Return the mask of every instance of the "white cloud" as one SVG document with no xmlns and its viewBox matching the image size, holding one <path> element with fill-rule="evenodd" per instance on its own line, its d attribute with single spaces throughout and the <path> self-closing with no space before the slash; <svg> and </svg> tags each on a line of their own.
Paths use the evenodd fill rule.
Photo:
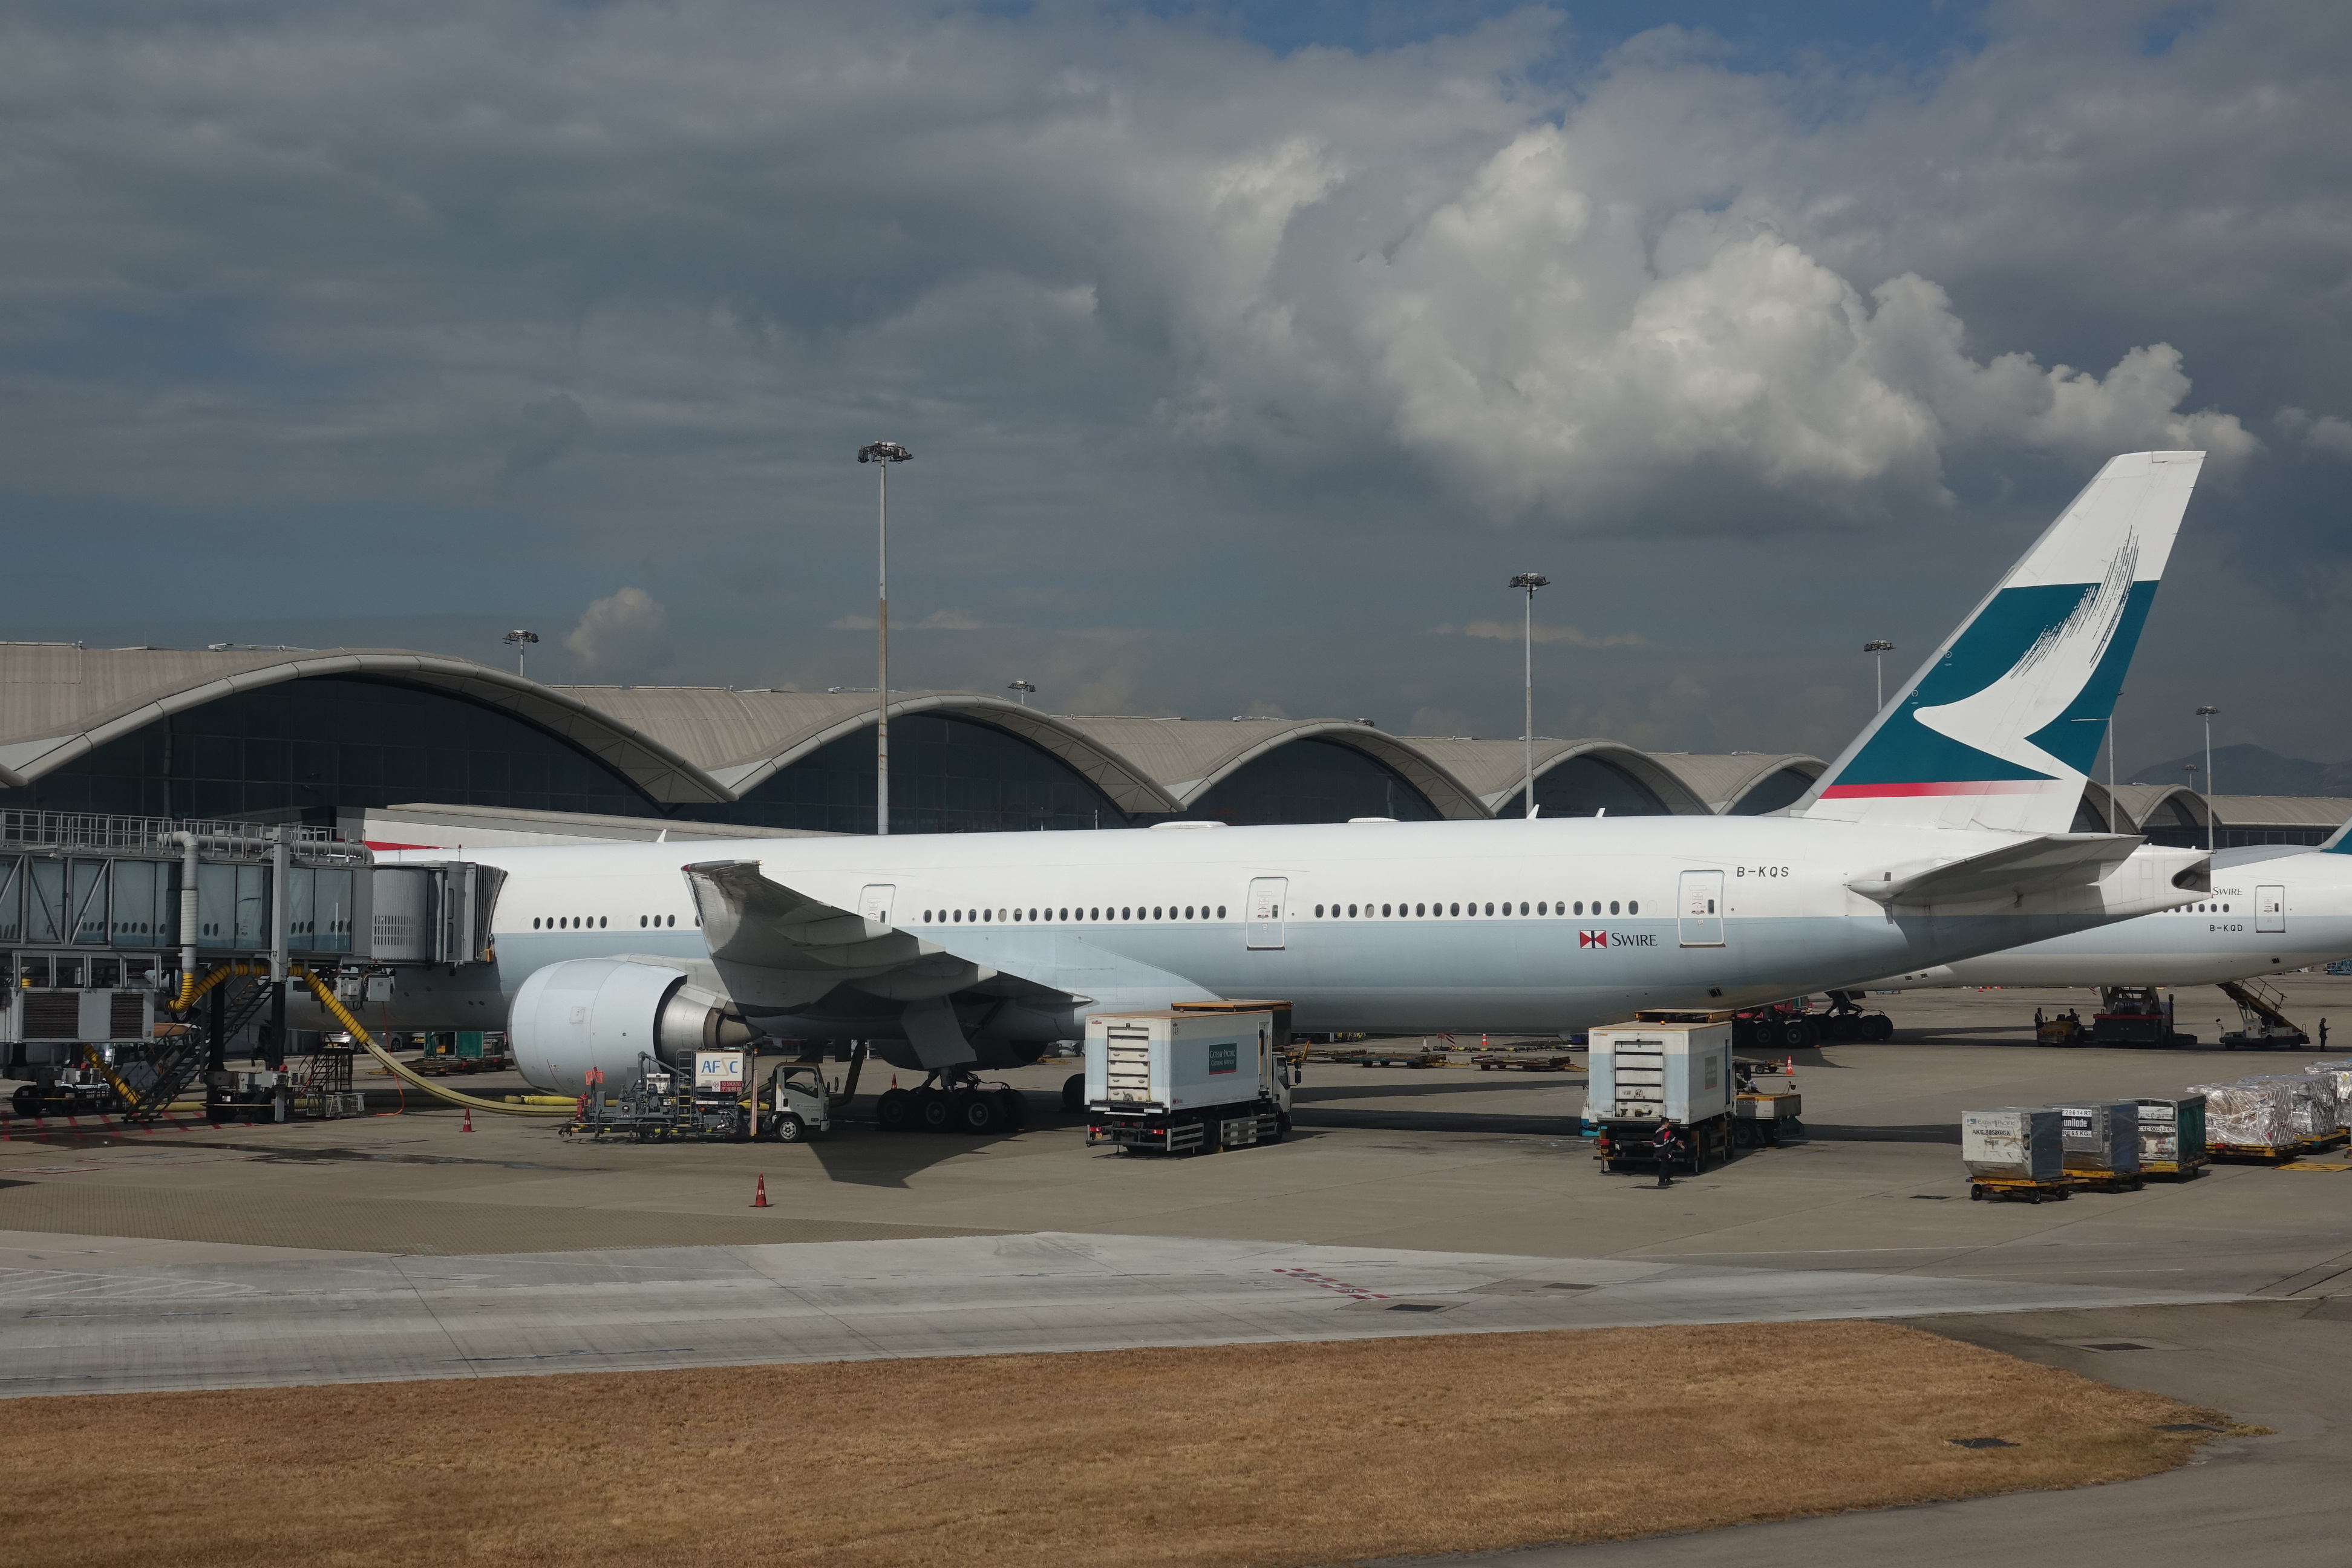
<svg viewBox="0 0 2352 1568">
<path fill-rule="evenodd" d="M 647 674 L 668 665 L 674 658 L 667 609 L 641 588 L 627 587 L 589 605 L 576 626 L 565 637 L 564 644 L 589 674 Z"/>
<path fill-rule="evenodd" d="M 2352 458 L 2352 422 L 2335 416 L 2314 416 L 2301 408 L 2287 406 L 2280 409 L 2276 416 L 2277 423 L 2294 440 L 2315 450 L 2338 458 Z"/>
</svg>

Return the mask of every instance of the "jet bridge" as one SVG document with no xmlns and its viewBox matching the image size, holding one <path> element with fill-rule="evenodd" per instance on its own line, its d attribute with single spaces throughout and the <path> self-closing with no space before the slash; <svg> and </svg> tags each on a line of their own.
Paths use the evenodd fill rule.
<svg viewBox="0 0 2352 1568">
<path fill-rule="evenodd" d="M 298 971 L 351 1003 L 404 966 L 488 963 L 500 870 L 465 861 L 377 867 L 366 847 L 315 827 L 6 810 L 0 815 L 0 1071 L 21 1081 L 14 1100 L 21 1114 L 89 1109 L 151 1119 L 206 1074 L 224 1079 L 228 1042 L 255 1028 L 272 1073 L 285 1073 L 287 984 Z M 340 1074 L 316 1064 L 278 1084 L 278 1109 L 304 1090 L 320 1105 L 348 1084 L 348 1060 Z"/>
</svg>

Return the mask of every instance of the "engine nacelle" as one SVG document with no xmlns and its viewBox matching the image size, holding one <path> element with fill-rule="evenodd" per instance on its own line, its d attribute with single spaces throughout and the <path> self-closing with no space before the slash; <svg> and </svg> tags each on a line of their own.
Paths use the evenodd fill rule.
<svg viewBox="0 0 2352 1568">
<path fill-rule="evenodd" d="M 740 1047 L 755 1037 L 722 999 L 688 983 L 688 975 L 678 969 L 619 960 L 574 960 L 549 965 L 530 975 L 518 992 L 509 1024 L 509 1043 L 519 1069 L 533 1089 L 572 1097 L 586 1092 L 588 1070 L 601 1069 L 608 1086 L 615 1089 L 635 1079 L 641 1054 L 690 1072 L 694 1050 Z"/>
</svg>

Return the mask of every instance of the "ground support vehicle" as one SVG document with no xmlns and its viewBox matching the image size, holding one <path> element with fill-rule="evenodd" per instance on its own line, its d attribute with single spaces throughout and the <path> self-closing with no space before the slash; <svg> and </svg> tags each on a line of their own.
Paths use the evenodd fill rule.
<svg viewBox="0 0 2352 1568">
<path fill-rule="evenodd" d="M 209 1072 L 206 1076 L 205 1114 L 209 1121 L 283 1122 L 289 1119 L 292 1099 L 291 1074 L 284 1069 L 229 1069 Z"/>
<path fill-rule="evenodd" d="M 1294 1068 L 1276 1047 L 1272 1014 L 1172 1011 L 1097 1016 L 1087 1020 L 1087 1098 L 1089 1145 L 1111 1144 L 1129 1153 L 1192 1154 L 1278 1142 L 1289 1131 Z"/>
<path fill-rule="evenodd" d="M 1563 1072 L 1576 1070 L 1576 1065 L 1572 1055 L 1565 1053 L 1550 1054 L 1533 1054 L 1501 1051 L 1475 1053 L 1471 1060 L 1481 1070 L 1507 1070 Z"/>
<path fill-rule="evenodd" d="M 1779 1147 L 1784 1136 L 1796 1132 L 1802 1110 L 1802 1099 L 1791 1077 L 1749 1073 L 1741 1069 L 1734 1100 L 1732 1131 L 1736 1145 Z"/>
<path fill-rule="evenodd" d="M 2102 1005 L 2091 1022 L 2087 1041 L 2091 1045 L 2168 1047 L 2191 1047 L 2198 1043 L 2195 1036 L 2174 1029 L 2173 1006 L 2160 986 L 2102 987 Z"/>
<path fill-rule="evenodd" d="M 1970 1179 L 1970 1199 L 1984 1201 L 2025 1201 L 2038 1204 L 2043 1201 L 2063 1201 L 2073 1190 L 2065 1179 L 2044 1181 L 1988 1177 Z"/>
<path fill-rule="evenodd" d="M 111 1083 L 93 1066 L 59 1066 L 35 1068 L 36 1080 L 21 1085 L 14 1090 L 10 1103 L 16 1115 L 26 1117 L 73 1117 L 108 1115 L 124 1109 L 124 1102 Z"/>
<path fill-rule="evenodd" d="M 2295 1049 L 2308 1047 L 2313 1043 L 2309 1035 L 2283 1013 L 2284 994 L 2258 979 L 2223 982 L 2217 987 L 2235 1004 L 2242 1016 L 2242 1028 L 2220 1035 L 2220 1041 L 2226 1049 Z"/>
<path fill-rule="evenodd" d="M 454 1031 L 425 1035 L 422 1054 L 412 1066 L 414 1070 L 425 1076 L 443 1076 L 511 1069 L 515 1064 L 504 1033 L 494 1031 Z"/>
<path fill-rule="evenodd" d="M 915 1089 L 889 1088 L 877 1100 L 877 1124 L 884 1131 L 920 1131 L 984 1134 L 1018 1132 L 1027 1124 L 1027 1103 L 1018 1090 L 1001 1083 L 984 1083 L 968 1068 L 958 1067 L 929 1073 Z"/>
<path fill-rule="evenodd" d="M 1589 1031 L 1590 1085 L 1585 1115 L 1595 1132 L 1595 1155 L 1605 1173 L 1696 1170 L 1734 1158 L 1734 1106 L 1733 1017 L 1723 1012 L 1644 1012 L 1631 1022 Z M 1673 1123 L 1674 1141 L 1663 1147 L 1657 1132 L 1662 1122 Z"/>
<path fill-rule="evenodd" d="M 1344 1065 L 1354 1065 L 1370 1068 L 1427 1068 L 1450 1065 L 1453 1059 L 1447 1052 L 1423 1049 L 1391 1051 L 1362 1050 L 1335 1054 L 1324 1059 Z"/>
<path fill-rule="evenodd" d="M 745 1141 L 753 1137 L 795 1142 L 813 1133 L 829 1131 L 834 1121 L 832 1095 L 817 1063 L 779 1063 L 766 1083 L 745 1091 L 745 1052 L 698 1052 L 695 1083 L 648 1054 L 641 1053 L 635 1079 L 614 1091 L 600 1078 L 581 1099 L 572 1120 L 558 1131 L 567 1138 L 585 1134 L 594 1141 Z"/>
</svg>

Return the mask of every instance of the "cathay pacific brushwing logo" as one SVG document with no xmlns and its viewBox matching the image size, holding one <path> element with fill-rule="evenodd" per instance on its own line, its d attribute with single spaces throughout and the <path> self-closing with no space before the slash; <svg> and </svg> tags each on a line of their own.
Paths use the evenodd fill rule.
<svg viewBox="0 0 2352 1568">
<path fill-rule="evenodd" d="M 2035 744 L 2032 738 L 2066 712 L 2091 679 L 2116 635 L 2129 603 L 2139 556 L 2137 537 L 2127 536 L 2100 583 L 2085 586 L 2066 618 L 2044 629 L 2006 672 L 1975 693 L 1958 701 L 1913 710 L 1916 721 L 1964 745 L 2049 776 L 2078 770 Z"/>
<path fill-rule="evenodd" d="M 1583 930 L 1579 932 L 1579 949 L 1592 948 L 1607 948 L 1609 944 L 1609 933 L 1604 930 Z"/>
</svg>

